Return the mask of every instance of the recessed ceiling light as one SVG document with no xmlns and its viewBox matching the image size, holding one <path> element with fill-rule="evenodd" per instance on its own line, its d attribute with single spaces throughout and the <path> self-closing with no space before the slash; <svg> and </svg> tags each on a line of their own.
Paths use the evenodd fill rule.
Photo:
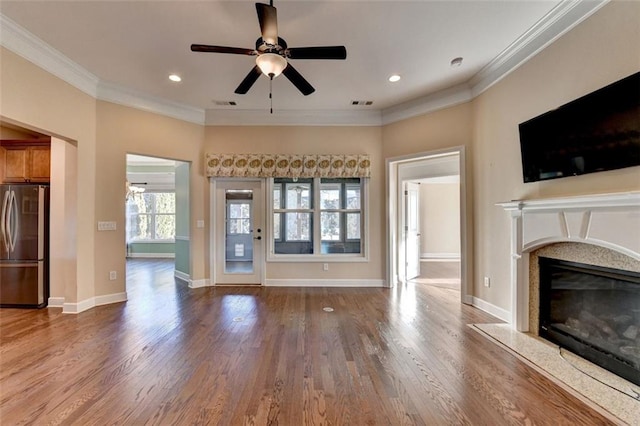
<svg viewBox="0 0 640 426">
<path fill-rule="evenodd" d="M 170 76 L 169 74 L 169 79 L 174 82 L 181 82 L 182 78 L 179 75 L 175 74 L 171 74 Z"/>
<path fill-rule="evenodd" d="M 396 74 L 392 75 L 391 75 L 388 80 L 391 82 L 396 82 L 400 80 L 401 78 L 401 76 Z"/>
<path fill-rule="evenodd" d="M 462 64 L 463 58 L 461 57 L 457 57 L 453 59 L 452 59 L 450 64 L 451 64 L 452 67 L 458 67 Z"/>
</svg>

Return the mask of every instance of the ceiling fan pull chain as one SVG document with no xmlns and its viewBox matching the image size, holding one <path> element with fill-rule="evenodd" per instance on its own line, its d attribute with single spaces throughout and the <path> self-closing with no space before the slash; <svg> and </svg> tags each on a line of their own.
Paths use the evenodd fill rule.
<svg viewBox="0 0 640 426">
<path fill-rule="evenodd" d="M 271 74 L 270 77 L 270 91 L 269 95 L 270 103 L 270 113 L 273 114 L 273 103 L 272 90 L 273 74 Z"/>
</svg>

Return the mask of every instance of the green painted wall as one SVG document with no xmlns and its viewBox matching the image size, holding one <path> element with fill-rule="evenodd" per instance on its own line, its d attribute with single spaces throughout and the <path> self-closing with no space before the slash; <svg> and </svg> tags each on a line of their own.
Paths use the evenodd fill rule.
<svg viewBox="0 0 640 426">
<path fill-rule="evenodd" d="M 176 213 L 176 230 L 175 253 L 175 270 L 190 276 L 190 243 L 189 239 L 190 235 L 190 196 L 189 192 L 190 174 L 190 163 L 182 162 L 177 161 L 175 168 Z"/>
<path fill-rule="evenodd" d="M 141 254 L 165 254 L 169 253 L 173 254 L 175 251 L 175 243 L 171 242 L 164 243 L 164 242 L 145 243 L 129 243 L 128 248 L 128 255 Z"/>
</svg>

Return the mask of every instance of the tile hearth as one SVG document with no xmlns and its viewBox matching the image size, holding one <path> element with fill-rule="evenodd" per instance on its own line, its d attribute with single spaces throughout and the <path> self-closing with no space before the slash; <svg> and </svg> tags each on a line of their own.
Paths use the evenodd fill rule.
<svg viewBox="0 0 640 426">
<path fill-rule="evenodd" d="M 640 417 L 640 387 L 621 378 L 565 350 L 560 351 L 559 347 L 532 334 L 515 331 L 509 324 L 473 324 L 469 326 L 489 338 L 505 346 L 526 362 L 583 400 L 597 406 L 600 410 L 614 416 L 617 421 L 632 425 L 638 424 Z"/>
</svg>

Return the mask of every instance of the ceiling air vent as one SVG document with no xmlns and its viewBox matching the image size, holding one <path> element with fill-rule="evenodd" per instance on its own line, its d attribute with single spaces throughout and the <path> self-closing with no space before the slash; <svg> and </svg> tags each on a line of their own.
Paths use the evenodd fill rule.
<svg viewBox="0 0 640 426">
<path fill-rule="evenodd" d="M 235 106 L 237 105 L 236 101 L 221 101 L 215 100 L 213 101 L 216 106 Z"/>
<path fill-rule="evenodd" d="M 354 100 L 350 102 L 352 106 L 369 106 L 373 104 L 373 101 L 366 101 L 358 100 Z"/>
</svg>

